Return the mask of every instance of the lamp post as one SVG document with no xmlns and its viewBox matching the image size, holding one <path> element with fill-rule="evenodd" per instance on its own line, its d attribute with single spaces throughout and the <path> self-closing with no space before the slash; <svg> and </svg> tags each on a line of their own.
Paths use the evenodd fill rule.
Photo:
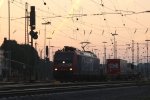
<svg viewBox="0 0 150 100">
<path fill-rule="evenodd" d="M 49 22 L 42 23 L 42 25 L 45 25 L 45 29 L 44 40 L 44 60 L 46 57 L 46 49 L 45 51 L 46 45 L 46 25 L 48 25 L 52 23 L 48 21 Z"/>
<path fill-rule="evenodd" d="M 149 71 L 148 70 L 149 70 L 148 66 L 149 60 L 149 55 L 148 48 L 149 50 L 148 45 L 148 43 L 150 40 L 146 39 L 148 40 L 144 40 L 147 42 L 147 78 L 149 77 Z"/>
<path fill-rule="evenodd" d="M 117 44 L 115 38 L 116 35 L 119 35 L 115 33 L 113 33 L 115 34 L 111 33 L 114 38 L 114 59 L 117 59 Z"/>
<path fill-rule="evenodd" d="M 50 59 L 50 40 L 53 38 L 49 37 L 47 38 L 45 38 L 49 40 L 49 47 L 48 45 L 49 49 L 49 61 Z"/>
</svg>

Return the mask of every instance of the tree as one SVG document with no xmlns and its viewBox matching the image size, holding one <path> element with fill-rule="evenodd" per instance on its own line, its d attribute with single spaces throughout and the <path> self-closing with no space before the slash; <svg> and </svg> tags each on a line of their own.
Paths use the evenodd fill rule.
<svg viewBox="0 0 150 100">
<path fill-rule="evenodd" d="M 35 68 L 36 64 L 38 63 L 39 57 L 37 52 L 32 46 L 23 44 L 16 44 L 18 43 L 14 40 L 7 40 L 5 39 L 1 46 L 1 47 L 5 52 L 5 57 L 9 60 L 11 60 L 11 67 L 13 71 L 19 70 L 20 72 L 20 70 L 23 71 L 30 72 L 27 74 L 31 74 L 27 76 L 29 77 L 34 76 Z M 21 71 L 20 73 L 22 73 Z"/>
</svg>

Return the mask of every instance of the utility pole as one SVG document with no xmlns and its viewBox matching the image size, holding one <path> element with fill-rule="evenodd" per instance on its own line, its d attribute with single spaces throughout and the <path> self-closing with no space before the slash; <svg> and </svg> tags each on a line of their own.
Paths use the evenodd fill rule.
<svg viewBox="0 0 150 100">
<path fill-rule="evenodd" d="M 28 3 L 26 1 L 25 6 L 25 44 L 26 44 L 30 43 L 28 41 L 29 36 L 28 33 L 28 16 L 29 18 L 28 13 Z"/>
<path fill-rule="evenodd" d="M 137 69 L 139 72 L 139 43 L 137 43 Z"/>
<path fill-rule="evenodd" d="M 49 61 L 50 59 L 50 41 L 52 38 L 50 36 L 49 38 L 45 38 L 49 40 Z"/>
<path fill-rule="evenodd" d="M 113 35 L 113 33 L 111 33 L 114 38 L 114 59 L 117 59 L 117 41 L 115 40 L 115 36 L 119 34 L 116 34 L 116 31 Z"/>
<path fill-rule="evenodd" d="M 134 40 L 132 40 L 132 66 L 134 66 Z"/>
<path fill-rule="evenodd" d="M 130 50 L 131 46 L 130 48 L 130 44 L 126 44 L 127 48 L 126 46 L 126 57 L 129 61 L 130 63 L 129 55 L 131 54 L 127 51 Z"/>
<path fill-rule="evenodd" d="M 30 36 L 28 29 L 29 24 L 29 20 L 30 16 L 29 17 L 28 7 L 27 9 L 27 31 L 26 29 L 27 33 L 27 44 L 29 44 L 29 34 Z"/>
<path fill-rule="evenodd" d="M 49 22 L 42 23 L 42 25 L 45 25 L 45 29 L 44 40 L 44 60 L 46 57 L 46 49 L 45 51 L 46 45 L 46 25 L 48 25 L 52 23 L 48 21 Z"/>
<path fill-rule="evenodd" d="M 52 49 L 52 62 L 53 60 L 54 51 L 53 50 L 54 46 L 50 46 Z"/>
<path fill-rule="evenodd" d="M 106 62 L 106 45 L 105 44 L 108 42 L 103 41 L 105 42 L 101 42 L 104 43 L 104 64 L 105 66 Z"/>
<path fill-rule="evenodd" d="M 10 40 L 10 0 L 8 0 L 8 40 Z"/>
<path fill-rule="evenodd" d="M 139 63 L 139 43 L 137 43 L 137 66 Z"/>
<path fill-rule="evenodd" d="M 103 67 L 105 73 L 106 71 L 106 45 L 105 44 L 108 42 L 103 41 L 105 42 L 101 42 L 104 44 L 104 54 L 103 61 Z"/>
</svg>

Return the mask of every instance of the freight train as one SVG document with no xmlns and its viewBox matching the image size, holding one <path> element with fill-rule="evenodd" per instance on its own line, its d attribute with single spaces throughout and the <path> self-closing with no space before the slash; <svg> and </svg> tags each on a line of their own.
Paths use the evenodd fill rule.
<svg viewBox="0 0 150 100">
<path fill-rule="evenodd" d="M 73 47 L 66 46 L 61 50 L 59 50 L 55 52 L 53 63 L 53 75 L 56 80 L 61 80 L 59 81 L 68 80 L 74 81 L 79 80 L 88 80 L 99 79 L 101 77 L 102 73 L 101 69 L 100 62 L 99 58 L 93 53 L 89 51 L 81 51 Z"/>
<path fill-rule="evenodd" d="M 100 63 L 100 59 L 93 53 L 89 51 L 81 51 L 73 47 L 66 46 L 61 50 L 59 50 L 55 52 L 53 63 L 53 75 L 56 80 L 63 81 L 80 81 L 103 80 L 112 80 L 125 79 L 123 80 L 133 79 L 137 78 L 138 72 L 137 74 L 133 67 L 134 66 L 129 66 L 126 60 L 118 59 L 107 59 L 106 61 L 106 65 L 101 65 Z"/>
</svg>

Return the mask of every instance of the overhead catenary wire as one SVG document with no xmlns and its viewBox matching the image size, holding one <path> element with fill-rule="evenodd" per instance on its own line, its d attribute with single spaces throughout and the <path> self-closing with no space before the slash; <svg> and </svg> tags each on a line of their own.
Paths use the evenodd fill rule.
<svg viewBox="0 0 150 100">
<path fill-rule="evenodd" d="M 75 34 L 80 33 L 85 34 L 83 32 L 83 30 L 89 31 L 92 23 L 92 31 L 93 29 L 92 35 L 89 36 L 90 39 L 94 37 L 95 36 L 100 36 L 101 38 L 106 37 L 110 40 L 112 38 L 109 34 L 115 30 L 117 30 L 119 34 L 124 34 L 122 33 L 129 34 L 129 36 L 130 40 L 134 39 L 137 33 L 138 35 L 140 30 L 142 30 L 145 34 L 149 32 L 147 29 L 149 28 L 149 27 L 138 20 L 132 19 L 132 15 L 128 16 L 123 16 L 120 14 L 128 14 L 132 13 L 132 10 L 127 11 L 123 10 L 116 10 L 119 9 L 115 2 L 111 0 L 107 1 L 103 0 L 88 0 L 92 2 L 94 1 L 96 3 L 92 3 L 92 6 L 88 7 L 90 8 L 83 8 L 84 11 L 82 13 L 78 10 L 82 10 L 80 9 L 79 9 L 73 13 L 68 13 L 66 9 L 70 7 L 66 7 L 66 5 L 57 4 L 56 1 L 52 0 L 53 1 L 45 1 L 47 0 L 44 1 L 40 3 L 46 2 L 46 5 L 43 9 L 41 6 L 41 8 L 37 6 L 37 7 L 36 11 L 41 15 L 37 15 L 38 20 L 42 21 L 45 16 L 46 21 L 47 20 L 51 20 L 54 25 L 53 25 L 49 28 L 51 35 L 52 33 L 52 31 L 55 30 L 55 33 L 53 33 L 53 36 L 58 36 L 61 34 L 65 35 L 64 36 L 64 38 L 73 38 L 78 41 L 78 40 L 81 41 L 81 38 L 75 38 L 72 33 L 71 35 L 70 32 L 71 32 L 78 27 L 80 30 L 80 32 L 79 31 L 75 31 L 74 30 Z M 119 15 L 123 19 L 122 24 L 122 25 L 126 24 L 125 26 L 121 26 L 120 23 L 116 24 L 115 25 L 115 21 L 109 20 L 111 16 L 116 16 L 117 19 Z M 63 23 L 64 21 L 62 20 L 66 20 L 69 22 L 62 25 L 65 26 L 65 29 L 58 29 L 56 24 L 59 23 Z M 124 36 L 118 35 L 119 39 L 119 42 L 122 42 L 129 41 L 127 36 Z M 19 7 L 20 9 L 21 5 L 24 5 L 24 1 L 20 2 L 18 1 L 20 0 L 14 0 L 14 6 Z M 93 18 L 99 19 L 100 22 L 99 23 L 89 22 L 85 20 L 87 19 L 95 19 Z M 62 13 L 58 14 L 58 13 L 53 11 L 54 6 L 57 6 L 56 10 L 57 9 L 62 12 L 62 11 L 65 13 Z M 126 23 L 129 23 L 127 22 L 131 22 L 138 25 L 133 27 L 129 27 Z M 72 19 L 76 19 L 74 18 L 79 18 L 79 19 L 74 25 L 70 23 Z M 110 9 L 107 8 L 107 2 L 109 2 L 114 7 L 109 6 Z M 121 33 L 118 31 L 124 31 L 124 29 L 125 27 L 128 32 L 125 32 Z M 96 13 L 91 11 L 90 9 L 95 9 Z M 28 3 L 31 5 L 34 3 Z M 93 7 L 93 5 L 96 5 L 96 7 Z M 140 11 L 135 11 L 135 13 L 138 12 Z M 52 8 L 52 3 L 54 4 Z M 15 18 L 14 15 L 13 18 Z M 39 29 L 41 28 L 39 27 L 38 27 Z M 20 6 L 15 6 L 18 5 Z M 99 9 L 99 12 L 97 12 L 98 11 Z M 18 17 L 17 15 L 16 18 Z M 77 34 L 80 35 L 82 34 Z M 99 43 L 94 43 L 97 44 Z M 55 1 L 55 5 L 54 3 Z M 103 8 L 102 6 L 103 4 Z M 97 10 L 96 9 L 97 6 Z M 135 31 L 136 29 L 136 33 Z"/>
</svg>

